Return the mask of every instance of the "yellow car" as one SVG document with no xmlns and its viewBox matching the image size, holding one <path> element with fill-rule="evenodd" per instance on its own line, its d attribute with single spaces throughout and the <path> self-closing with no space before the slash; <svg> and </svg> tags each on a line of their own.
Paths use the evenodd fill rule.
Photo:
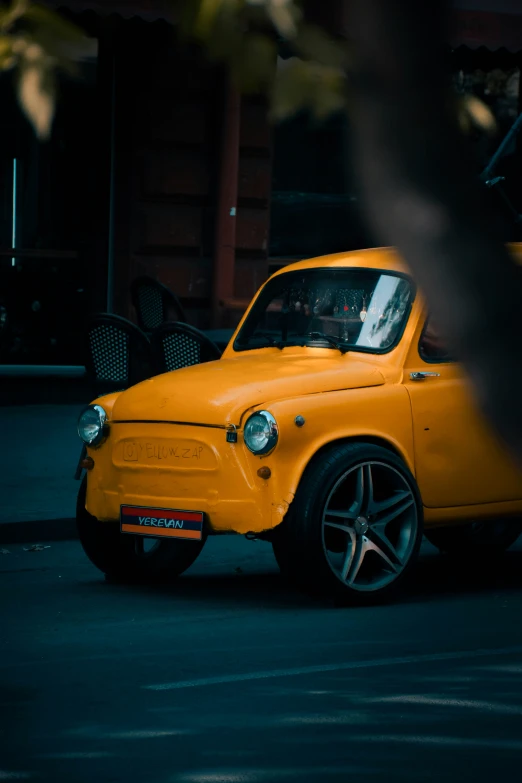
<svg viewBox="0 0 522 783">
<path fill-rule="evenodd" d="M 220 360 L 189 367 L 149 379 L 125 391 L 101 397 L 81 414 L 78 431 L 88 450 L 87 471 L 78 499 L 78 532 L 85 551 L 94 564 L 113 579 L 152 579 L 180 574 L 196 560 L 208 536 L 234 533 L 271 541 L 281 571 L 309 592 L 351 602 L 380 600 L 400 584 L 415 561 L 423 534 L 442 550 L 471 558 L 505 549 L 518 538 L 522 516 L 522 472 L 498 442 L 475 407 L 462 368 L 446 353 L 406 266 L 392 249 L 374 249 L 327 256 L 294 264 L 272 276 L 258 292 Z M 513 253 L 522 259 L 522 246 L 510 246 Z"/>
</svg>

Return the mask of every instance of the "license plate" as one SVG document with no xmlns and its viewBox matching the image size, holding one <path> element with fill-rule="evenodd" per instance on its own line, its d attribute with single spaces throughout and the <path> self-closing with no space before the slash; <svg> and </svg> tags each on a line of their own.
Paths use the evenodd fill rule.
<svg viewBox="0 0 522 783">
<path fill-rule="evenodd" d="M 129 534 L 160 538 L 203 540 L 203 512 L 166 509 L 159 509 L 122 505 L 120 511 L 120 524 L 121 532 Z"/>
</svg>

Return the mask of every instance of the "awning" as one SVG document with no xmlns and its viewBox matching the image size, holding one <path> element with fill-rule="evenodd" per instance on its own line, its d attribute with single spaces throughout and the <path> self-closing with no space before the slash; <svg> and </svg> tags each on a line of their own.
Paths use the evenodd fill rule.
<svg viewBox="0 0 522 783">
<path fill-rule="evenodd" d="M 522 51 L 522 15 L 503 13 L 496 13 L 484 11 L 462 10 L 454 9 L 452 16 L 452 28 L 449 43 L 454 47 L 465 46 L 473 49 L 484 47 L 493 50 L 504 48 L 511 52 L 517 52 Z"/>
</svg>

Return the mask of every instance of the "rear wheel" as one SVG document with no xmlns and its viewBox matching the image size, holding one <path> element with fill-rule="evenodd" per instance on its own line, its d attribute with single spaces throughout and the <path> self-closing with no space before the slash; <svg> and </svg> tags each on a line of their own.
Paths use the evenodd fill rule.
<svg viewBox="0 0 522 783">
<path fill-rule="evenodd" d="M 100 522 L 85 509 L 87 481 L 84 476 L 78 495 L 76 520 L 79 538 L 85 553 L 94 565 L 111 579 L 118 581 L 158 581 L 178 576 L 192 565 L 202 550 L 205 541 L 167 541 L 157 538 L 150 538 L 120 533 L 119 523 Z"/>
<path fill-rule="evenodd" d="M 426 539 L 444 553 L 461 557 L 469 556 L 474 558 L 479 557 L 487 557 L 501 554 L 516 542 L 522 531 L 522 520 L 517 518 L 491 521 L 478 521 L 471 524 L 425 530 Z"/>
<path fill-rule="evenodd" d="M 385 449 L 368 444 L 355 443 L 332 448 L 313 461 L 305 473 L 287 518 L 275 532 L 273 543 L 274 552 L 282 572 L 307 592 L 349 603 L 369 603 L 384 600 L 403 582 L 416 558 L 422 537 L 422 506 L 414 478 L 401 459 Z"/>
</svg>

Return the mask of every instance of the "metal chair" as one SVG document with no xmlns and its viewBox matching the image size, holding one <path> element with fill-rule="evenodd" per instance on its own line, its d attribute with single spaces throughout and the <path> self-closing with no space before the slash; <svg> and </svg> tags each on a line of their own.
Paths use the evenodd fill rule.
<svg viewBox="0 0 522 783">
<path fill-rule="evenodd" d="M 197 364 L 216 360 L 221 357 L 222 352 L 212 341 L 196 328 L 184 323 L 170 322 L 162 325 L 153 332 L 151 339 L 157 365 L 164 372 L 170 371 Z"/>
<path fill-rule="evenodd" d="M 151 277 L 141 276 L 131 282 L 131 297 L 136 313 L 139 326 L 145 333 L 149 334 L 163 323 L 169 321 L 186 322 L 186 317 L 182 306 L 178 299 L 172 291 L 161 283 Z"/>
<path fill-rule="evenodd" d="M 90 317 L 86 331 L 85 362 L 87 373 L 98 394 L 125 389 L 154 375 L 155 370 L 153 354 L 149 339 L 136 325 L 124 318 L 110 314 L 98 314 Z"/>
</svg>

